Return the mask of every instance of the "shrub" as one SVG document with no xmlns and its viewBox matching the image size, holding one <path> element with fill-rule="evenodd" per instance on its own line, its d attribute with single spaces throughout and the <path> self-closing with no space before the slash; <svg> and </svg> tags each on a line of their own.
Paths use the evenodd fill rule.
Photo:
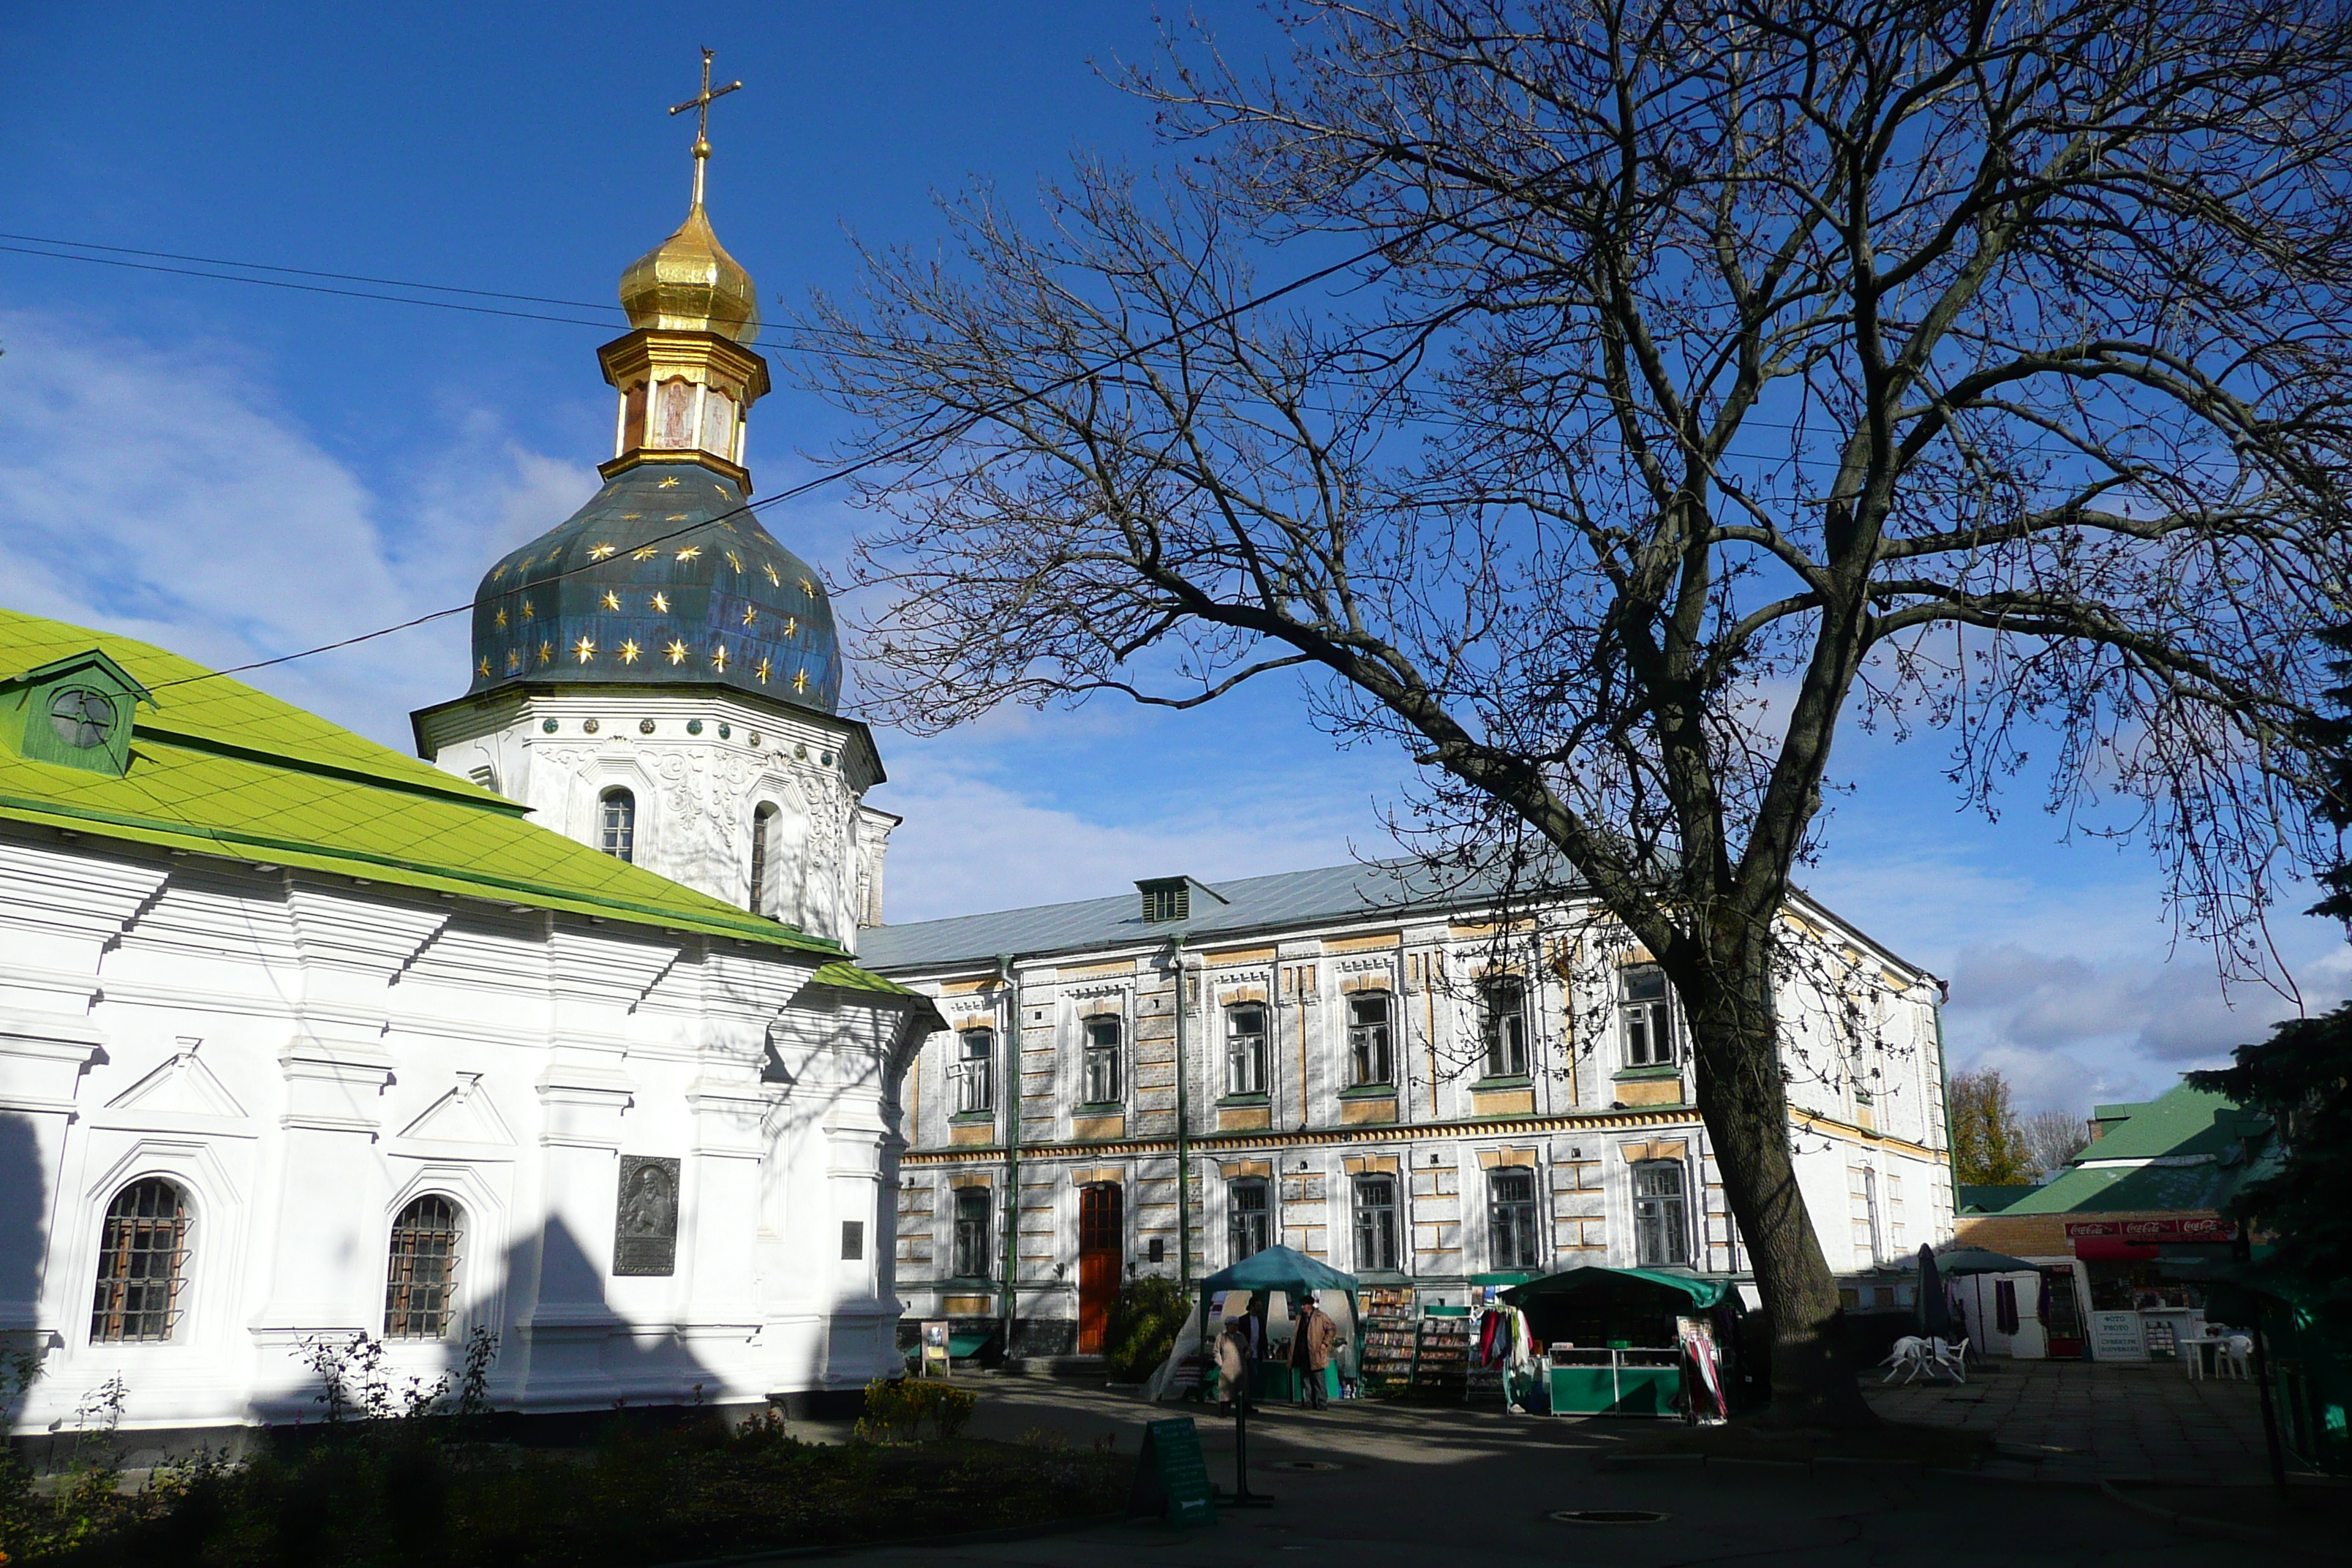
<svg viewBox="0 0 2352 1568">
<path fill-rule="evenodd" d="M 923 1425 L 929 1421 L 941 1441 L 959 1436 L 976 1407 L 976 1394 L 941 1383 L 912 1379 L 877 1379 L 867 1385 L 865 1395 L 865 1413 L 855 1430 L 861 1440 L 871 1442 L 920 1442 Z"/>
<path fill-rule="evenodd" d="M 1165 1361 L 1192 1307 L 1192 1300 L 1174 1279 L 1149 1278 L 1127 1281 L 1116 1302 L 1105 1334 L 1105 1359 L 1114 1382 L 1140 1382 L 1149 1378 Z"/>
</svg>

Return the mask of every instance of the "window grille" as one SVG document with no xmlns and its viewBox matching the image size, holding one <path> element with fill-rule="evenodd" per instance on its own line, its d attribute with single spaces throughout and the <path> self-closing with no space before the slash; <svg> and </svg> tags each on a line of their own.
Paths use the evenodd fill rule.
<svg viewBox="0 0 2352 1568">
<path fill-rule="evenodd" d="M 773 865 L 773 837 L 779 816 L 778 808 L 772 805 L 763 805 L 756 810 L 751 831 L 750 891 L 748 908 L 754 914 L 769 914 L 773 901 L 770 882 Z"/>
<path fill-rule="evenodd" d="M 979 1279 L 990 1278 L 993 1269 L 991 1245 L 991 1194 L 984 1188 L 961 1188 L 955 1193 L 952 1261 L 955 1278 Z"/>
<path fill-rule="evenodd" d="M 1391 1025 L 1391 998 L 1385 994 L 1367 994 L 1349 997 L 1348 1036 L 1350 1078 L 1352 1086 L 1382 1085 L 1393 1083 Z"/>
<path fill-rule="evenodd" d="M 1638 1267 L 1686 1266 L 1691 1258 L 1685 1169 L 1680 1163 L 1669 1160 L 1637 1163 L 1633 1167 L 1635 1234 Z"/>
<path fill-rule="evenodd" d="M 1488 1078 L 1526 1076 L 1529 1073 L 1524 983 L 1516 977 L 1500 977 L 1487 981 L 1481 988 L 1481 1027 L 1486 1057 L 1485 1071 Z"/>
<path fill-rule="evenodd" d="M 1253 1178 L 1234 1181 L 1227 1187 L 1229 1261 L 1236 1263 L 1265 1249 L 1270 1244 L 1270 1184 L 1265 1180 Z"/>
<path fill-rule="evenodd" d="M 958 1113 L 984 1112 L 993 1110 L 993 1057 L 996 1037 L 992 1029 L 979 1028 L 964 1031 L 959 1037 L 961 1057 L 950 1068 L 954 1083 L 955 1109 Z"/>
<path fill-rule="evenodd" d="M 1354 1183 L 1356 1260 L 1357 1269 L 1392 1271 L 1398 1268 L 1398 1235 L 1395 1177 L 1387 1174 L 1360 1177 Z"/>
<path fill-rule="evenodd" d="M 1492 1267 L 1500 1269 L 1534 1268 L 1538 1261 L 1538 1212 L 1535 1175 L 1532 1170 L 1503 1168 L 1489 1173 L 1489 1225 Z"/>
<path fill-rule="evenodd" d="M 461 1235 L 461 1210 L 446 1197 L 428 1194 L 405 1205 L 395 1219 L 391 1235 L 384 1331 L 388 1339 L 439 1339 L 446 1335 L 453 1319 Z"/>
<path fill-rule="evenodd" d="M 628 789 L 615 788 L 604 792 L 600 800 L 600 841 L 598 847 L 603 852 L 626 863 L 633 863 L 635 813 L 634 796 Z"/>
<path fill-rule="evenodd" d="M 1265 1092 L 1266 1067 L 1267 1011 L 1264 1005 L 1247 1004 L 1227 1009 L 1226 1092 L 1231 1095 L 1253 1095 Z"/>
<path fill-rule="evenodd" d="M 1087 1021 L 1082 1078 L 1083 1101 L 1088 1104 L 1109 1104 L 1121 1100 L 1120 1026 L 1116 1018 L 1101 1017 Z"/>
<path fill-rule="evenodd" d="M 184 1194 L 174 1184 L 161 1178 L 145 1178 L 122 1189 L 110 1203 L 104 1220 L 90 1332 L 93 1342 L 163 1342 L 170 1339 L 178 1320 L 188 1255 L 189 1216 Z"/>
</svg>

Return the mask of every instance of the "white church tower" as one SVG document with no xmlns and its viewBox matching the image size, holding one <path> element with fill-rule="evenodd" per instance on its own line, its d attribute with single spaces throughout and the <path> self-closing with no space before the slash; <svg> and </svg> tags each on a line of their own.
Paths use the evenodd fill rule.
<svg viewBox="0 0 2352 1568">
<path fill-rule="evenodd" d="M 618 391 L 614 449 L 599 492 L 567 521 L 496 563 L 479 584 L 472 616 L 472 681 L 467 695 L 413 715 L 420 756 L 532 808 L 534 822 L 724 900 L 854 949 L 859 927 L 879 923 L 886 837 L 898 819 L 862 802 L 885 774 L 866 726 L 836 714 L 843 664 L 830 603 L 813 569 L 769 534 L 747 504 L 751 480 L 744 463 L 747 413 L 770 386 L 752 279 L 717 241 L 703 204 L 708 135 L 698 135 L 691 211 L 676 233 L 624 273 L 619 292 L 633 330 L 598 351 L 605 378 Z"/>
</svg>

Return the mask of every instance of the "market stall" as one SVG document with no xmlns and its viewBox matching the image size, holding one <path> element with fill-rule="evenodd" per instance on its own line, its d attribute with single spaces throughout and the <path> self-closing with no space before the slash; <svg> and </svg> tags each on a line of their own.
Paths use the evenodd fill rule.
<svg viewBox="0 0 2352 1568">
<path fill-rule="evenodd" d="M 1288 1318 L 1275 1319 L 1268 1298 L 1280 1295 L 1286 1313 L 1310 1293 L 1330 1292 L 1341 1298 L 1346 1313 L 1332 1312 L 1346 1342 L 1353 1342 L 1359 1322 L 1357 1279 L 1287 1247 L 1273 1246 L 1199 1281 L 1200 1304 L 1197 1316 L 1204 1339 L 1214 1339 L 1217 1317 L 1235 1316 L 1233 1303 L 1239 1293 L 1250 1303 L 1266 1303 L 1254 1309 L 1264 1328 L 1280 1327 Z M 1296 1375 L 1286 1359 L 1268 1357 L 1258 1362 L 1256 1395 L 1260 1401 L 1288 1402 L 1298 1394 Z M 1337 1366 L 1326 1368 L 1326 1396 L 1339 1394 Z M 1205 1380 L 1213 1397 L 1213 1361 Z M 1213 1314 L 1213 1305 L 1223 1297 L 1223 1312 Z"/>
<path fill-rule="evenodd" d="M 1553 1415 L 1628 1415 L 1717 1419 L 1727 1414 L 1725 1360 L 1740 1305 L 1738 1295 L 1724 1281 L 1651 1269 L 1584 1267 L 1502 1290 L 1500 1300 L 1525 1313 L 1533 1341 L 1544 1347 L 1544 1380 Z"/>
</svg>

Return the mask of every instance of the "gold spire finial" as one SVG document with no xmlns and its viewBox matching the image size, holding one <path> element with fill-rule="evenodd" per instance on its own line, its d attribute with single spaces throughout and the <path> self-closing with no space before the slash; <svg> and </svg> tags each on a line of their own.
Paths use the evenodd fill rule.
<svg viewBox="0 0 2352 1568">
<path fill-rule="evenodd" d="M 702 50 L 702 89 L 697 97 L 671 108 L 668 112 L 673 116 L 690 109 L 698 110 L 698 135 L 692 149 L 694 163 L 692 205 L 699 208 L 704 203 L 706 165 L 711 151 L 707 136 L 709 107 L 716 99 L 740 89 L 743 85 L 740 79 L 713 89 L 711 85 L 711 67 L 716 52 L 705 46 Z"/>
</svg>

